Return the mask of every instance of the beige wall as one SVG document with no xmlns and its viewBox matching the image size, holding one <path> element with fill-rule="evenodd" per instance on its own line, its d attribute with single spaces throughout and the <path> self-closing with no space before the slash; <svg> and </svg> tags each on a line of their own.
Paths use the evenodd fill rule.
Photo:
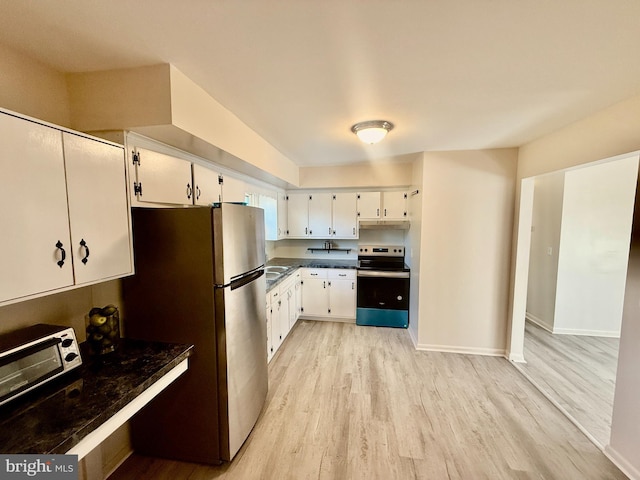
<svg viewBox="0 0 640 480">
<path fill-rule="evenodd" d="M 67 87 L 64 74 L 52 69 L 13 50 L 0 44 L 0 107 L 52 123 L 68 127 L 70 123 L 70 113 L 68 99 Z"/>
<path fill-rule="evenodd" d="M 640 95 L 612 106 L 520 148 L 518 162 L 518 190 L 521 179 L 611 157 L 640 149 Z M 620 466 L 640 478 L 640 458 L 637 454 L 640 449 L 640 433 L 637 429 L 640 416 L 640 389 L 635 372 L 640 361 L 640 350 L 636 349 L 640 341 L 639 319 L 636 309 L 625 306 L 623 314 L 618 373 L 616 381 L 611 442 L 605 451 Z M 517 339 L 517 329 L 521 327 L 524 311 L 514 308 L 510 315 L 509 328 L 514 330 L 510 338 Z M 522 275 L 514 270 L 513 275 L 514 280 L 510 305 L 519 305 L 518 299 L 513 296 L 513 291 L 521 291 L 520 284 Z M 628 276 L 627 295 L 637 299 L 636 285 L 630 285 Z M 510 353 L 517 357 L 520 346 L 515 344 L 510 346 Z M 518 242 L 516 226 L 514 230 L 514 242 Z M 515 200 L 519 203 L 519 189 Z"/>
<path fill-rule="evenodd" d="M 72 127 L 77 130 L 87 132 L 99 130 L 124 130 L 139 126 L 171 124 L 171 95 L 169 65 L 162 64 L 144 67 L 106 71 L 67 74 L 66 78 L 69 86 Z"/>
<path fill-rule="evenodd" d="M 82 131 L 130 130 L 225 166 L 265 181 L 281 180 L 282 185 L 299 185 L 298 166 L 261 137 L 176 68 L 168 64 L 157 65 L 127 69 L 73 74 L 67 76 L 71 94 L 71 115 L 73 128 Z"/>
<path fill-rule="evenodd" d="M 420 265 L 418 348 L 424 349 L 502 355 L 505 351 L 511 243 L 517 152 L 516 148 L 491 150 L 425 153 L 423 162 L 422 203 L 422 217 Z"/>
<path fill-rule="evenodd" d="M 373 162 L 366 162 L 348 165 L 340 165 L 325 167 L 300 167 L 300 188 L 364 188 L 375 186 L 380 188 L 401 187 L 406 187 L 412 184 L 413 168 L 414 162 L 421 159 L 423 153 L 399 156 L 393 159 L 389 159 Z"/>
<path fill-rule="evenodd" d="M 518 179 L 529 177 L 595 161 L 640 149 L 640 95 L 619 103 L 544 137 L 525 145 L 520 148 L 518 159 Z"/>
</svg>

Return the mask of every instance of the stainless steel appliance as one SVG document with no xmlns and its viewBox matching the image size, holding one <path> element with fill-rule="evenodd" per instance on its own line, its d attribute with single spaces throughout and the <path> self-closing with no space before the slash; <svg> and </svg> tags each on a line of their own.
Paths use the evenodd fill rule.
<svg viewBox="0 0 640 480">
<path fill-rule="evenodd" d="M 404 246 L 363 245 L 359 247 L 357 274 L 357 298 L 356 325 L 394 327 L 407 328 L 409 321 L 409 300 L 410 270 L 404 262 Z"/>
<path fill-rule="evenodd" d="M 132 212 L 136 274 L 124 281 L 125 335 L 131 338 L 195 344 L 188 371 L 132 420 L 132 438 L 136 451 L 152 455 L 213 464 L 233 458 L 251 431 L 263 407 L 268 387 L 266 338 L 264 221 L 262 209 L 234 204 L 223 204 L 211 207 L 153 209 L 135 207 Z"/>
<path fill-rule="evenodd" d="M 81 365 L 82 361 L 73 328 L 42 324 L 39 324 L 0 335 L 0 405 L 5 403 Z"/>
</svg>

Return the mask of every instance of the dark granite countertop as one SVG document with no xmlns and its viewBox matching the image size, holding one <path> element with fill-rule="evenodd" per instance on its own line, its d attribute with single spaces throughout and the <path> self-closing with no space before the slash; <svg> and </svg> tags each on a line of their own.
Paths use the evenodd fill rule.
<svg viewBox="0 0 640 480">
<path fill-rule="evenodd" d="M 123 339 L 117 351 L 100 357 L 93 357 L 88 354 L 85 344 L 81 344 L 83 365 L 51 382 L 0 407 L 0 453 L 64 454 L 68 451 L 185 359 L 192 354 L 193 346 Z"/>
<path fill-rule="evenodd" d="M 315 258 L 292 258 L 276 257 L 268 261 L 266 266 L 285 266 L 291 269 L 285 272 L 276 279 L 267 281 L 267 292 L 280 283 L 298 268 L 318 268 L 341 269 L 357 269 L 357 259 L 346 260 L 332 259 L 327 259 L 323 260 Z"/>
</svg>

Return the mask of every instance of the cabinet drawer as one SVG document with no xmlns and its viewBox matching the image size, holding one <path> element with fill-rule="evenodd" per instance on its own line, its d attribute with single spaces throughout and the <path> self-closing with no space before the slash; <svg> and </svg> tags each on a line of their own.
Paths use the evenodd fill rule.
<svg viewBox="0 0 640 480">
<path fill-rule="evenodd" d="M 354 269 L 331 269 L 328 274 L 328 278 L 331 279 L 355 280 L 357 276 L 357 271 Z"/>
<path fill-rule="evenodd" d="M 302 278 L 305 279 L 311 278 L 320 279 L 326 279 L 328 274 L 328 269 L 322 268 L 304 268 L 302 274 Z"/>
</svg>

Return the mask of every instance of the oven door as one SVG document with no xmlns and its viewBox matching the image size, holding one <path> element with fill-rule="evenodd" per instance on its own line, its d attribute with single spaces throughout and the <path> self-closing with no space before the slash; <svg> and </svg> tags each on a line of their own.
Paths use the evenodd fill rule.
<svg viewBox="0 0 640 480">
<path fill-rule="evenodd" d="M 396 272 L 382 271 L 358 270 L 356 325 L 381 326 L 408 328 L 409 297 L 409 272 Z"/>
</svg>

